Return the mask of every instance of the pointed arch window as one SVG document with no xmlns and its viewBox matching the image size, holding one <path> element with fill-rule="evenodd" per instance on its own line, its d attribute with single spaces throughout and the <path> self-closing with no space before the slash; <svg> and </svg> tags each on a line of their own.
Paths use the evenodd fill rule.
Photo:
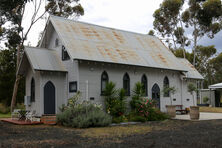
<svg viewBox="0 0 222 148">
<path fill-rule="evenodd" d="M 34 78 L 32 78 L 31 83 L 31 102 L 35 102 L 35 82 Z"/>
<path fill-rule="evenodd" d="M 143 88 L 145 92 L 145 96 L 148 96 L 148 89 L 147 78 L 145 74 L 142 76 L 141 82 L 143 86 Z"/>
<path fill-rule="evenodd" d="M 130 78 L 128 74 L 126 73 L 123 78 L 123 87 L 125 91 L 126 95 L 126 96 L 130 96 Z"/>
<path fill-rule="evenodd" d="M 109 81 L 109 79 L 108 75 L 106 71 L 104 71 L 101 76 L 101 95 L 104 95 L 104 90 L 105 92 L 106 85 Z"/>
<path fill-rule="evenodd" d="M 169 80 L 167 76 L 166 75 L 164 79 L 163 86 L 164 88 L 168 88 L 169 86 Z M 164 97 L 169 97 L 169 90 L 168 92 L 164 92 Z"/>
</svg>

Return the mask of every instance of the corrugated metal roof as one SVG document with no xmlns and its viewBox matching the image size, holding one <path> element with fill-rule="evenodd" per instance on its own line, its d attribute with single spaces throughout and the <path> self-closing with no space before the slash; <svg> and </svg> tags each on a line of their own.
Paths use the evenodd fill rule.
<svg viewBox="0 0 222 148">
<path fill-rule="evenodd" d="M 222 83 L 216 83 L 218 84 L 210 85 L 209 88 L 212 89 L 221 89 L 222 87 Z"/>
<path fill-rule="evenodd" d="M 78 59 L 94 61 L 133 65 L 149 67 L 176 70 L 183 71 L 187 71 L 180 63 L 170 50 L 157 38 L 152 36 L 124 31 L 85 23 L 71 20 L 60 17 L 50 16 L 50 20 L 52 23 L 66 48 L 67 48 L 68 52 L 73 59 Z"/>
<path fill-rule="evenodd" d="M 25 47 L 25 52 L 29 61 L 31 65 L 34 70 L 40 70 L 53 71 L 57 71 L 66 72 L 67 71 L 62 63 L 61 59 L 58 56 L 56 52 L 56 51 L 43 48 L 31 47 Z"/>
<path fill-rule="evenodd" d="M 182 58 L 178 58 L 178 59 L 181 64 L 181 66 L 185 66 L 183 67 L 189 71 L 187 72 L 185 73 L 187 74 L 185 74 L 187 78 L 196 79 L 205 79 L 203 77 L 195 68 L 187 59 Z"/>
</svg>

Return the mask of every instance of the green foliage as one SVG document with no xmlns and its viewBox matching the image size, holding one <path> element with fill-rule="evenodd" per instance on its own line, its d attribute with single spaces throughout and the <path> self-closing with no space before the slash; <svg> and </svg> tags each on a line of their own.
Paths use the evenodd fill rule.
<svg viewBox="0 0 222 148">
<path fill-rule="evenodd" d="M 16 55 L 16 51 L 12 49 L 10 50 L 0 50 L 0 91 L 0 102 L 6 104 L 4 105 L 9 106 L 11 102 L 12 93 L 15 79 Z M 17 101 L 18 103 L 22 103 L 24 100 L 25 86 L 25 82 L 23 78 L 20 83 L 19 89 L 17 97 Z"/>
<path fill-rule="evenodd" d="M 145 117 L 141 116 L 134 112 L 130 112 L 129 116 L 128 114 L 129 121 L 138 122 L 146 122 L 147 120 Z"/>
<path fill-rule="evenodd" d="M 4 69 L 2 74 L 2 70 L 0 73 L 0 102 L 3 102 L 8 105 L 10 104 L 10 100 L 12 97 L 13 86 L 13 82 L 15 82 L 16 70 L 19 64 L 23 53 L 24 43 L 28 35 L 34 24 L 44 16 L 45 12 L 55 15 L 66 17 L 72 17 L 72 18 L 80 16 L 84 14 L 84 10 L 78 0 L 62 0 L 58 1 L 54 0 L 39 1 L 29 0 L 1 0 L 0 5 L 0 36 L 1 46 L 5 43 L 5 47 L 6 51 L 1 51 L 1 56 L 3 52 L 5 56 L 0 58 L 1 59 L 0 64 L 0 70 Z M 23 101 L 24 91 L 24 79 L 19 79 L 17 75 L 17 81 L 20 82 L 18 88 L 19 88 L 18 93 L 14 91 L 14 94 L 19 94 L 13 98 L 13 102 L 19 102 Z M 31 19 L 30 20 L 26 29 L 23 28 L 22 24 L 24 17 L 28 14 L 23 14 L 26 12 L 25 9 L 27 7 L 33 7 L 34 7 L 32 12 L 29 15 Z M 43 7 L 46 3 L 45 10 L 41 15 L 40 13 L 41 7 Z M 6 52 L 10 51 L 10 55 L 6 55 L 7 53 Z M 12 108 L 14 107 L 14 103 L 12 103 Z"/>
<path fill-rule="evenodd" d="M 221 67 L 222 63 L 222 53 L 220 53 L 220 54 L 209 61 L 209 63 L 212 68 L 212 72 L 211 75 L 212 73 L 211 79 L 212 77 L 212 84 L 214 83 L 218 83 L 222 82 L 222 65 Z"/>
<path fill-rule="evenodd" d="M 206 95 L 203 99 L 204 104 L 205 103 L 208 103 L 209 99 Z"/>
<path fill-rule="evenodd" d="M 150 30 L 148 33 L 148 35 L 154 36 L 155 34 L 154 30 Z"/>
<path fill-rule="evenodd" d="M 77 103 L 80 96 L 80 93 L 77 93 L 74 97 L 70 98 L 68 105 L 64 107 L 64 105 L 61 110 L 64 111 L 58 114 L 57 115 L 57 123 L 65 126 L 81 128 L 94 127 L 98 127 L 107 126 L 111 123 L 112 119 L 111 117 L 102 110 L 100 105 L 92 104 L 89 102 L 85 101 L 81 103 Z"/>
<path fill-rule="evenodd" d="M 191 95 L 192 93 L 193 99 L 193 105 L 195 105 L 194 102 L 194 94 L 193 93 L 197 91 L 197 90 L 196 86 L 192 83 L 188 83 L 187 88 L 188 91 Z"/>
<path fill-rule="evenodd" d="M 196 65 L 197 70 L 200 72 L 205 79 L 204 84 L 203 82 L 204 88 L 208 88 L 209 85 L 213 84 L 214 79 L 213 74 L 214 74 L 212 64 L 211 66 L 210 62 L 212 58 L 213 57 L 214 57 L 217 51 L 215 47 L 213 46 L 197 46 L 196 51 L 197 52 Z"/>
<path fill-rule="evenodd" d="M 124 115 L 126 111 L 126 101 L 125 90 L 123 89 L 116 90 L 115 85 L 113 82 L 108 82 L 106 85 L 104 92 L 106 108 L 107 113 L 108 113 L 114 117 L 118 117 Z"/>
<path fill-rule="evenodd" d="M 10 112 L 10 108 L 1 103 L 0 104 L 0 114 L 6 114 Z"/>
<path fill-rule="evenodd" d="M 133 91 L 132 96 L 132 100 L 130 101 L 131 109 L 133 110 L 137 109 L 137 108 L 140 104 L 141 100 L 145 95 L 145 90 L 142 83 L 141 82 L 137 82 L 134 87 L 132 93 Z"/>
<path fill-rule="evenodd" d="M 178 49 L 177 45 L 179 45 L 183 52 L 183 58 L 186 54 L 184 46 L 192 45 L 193 55 L 193 65 L 196 65 L 196 48 L 200 39 L 206 34 L 209 38 L 213 38 L 215 34 L 217 34 L 222 28 L 221 24 L 222 20 L 222 7 L 221 0 L 190 0 L 186 1 L 182 0 L 164 0 L 161 4 L 159 8 L 155 11 L 153 15 L 154 19 L 153 25 L 155 30 L 156 30 L 166 39 L 166 43 L 168 43 L 170 48 L 172 43 L 174 44 L 174 49 Z M 186 34 L 190 34 L 190 30 L 192 30 L 192 36 L 191 38 Z M 187 9 L 182 9 L 185 4 Z M 192 59 L 188 58 L 189 62 Z"/>
<path fill-rule="evenodd" d="M 121 115 L 123 116 L 113 117 L 112 122 L 115 123 L 127 122 L 128 120 L 126 116 L 125 115 Z"/>
<path fill-rule="evenodd" d="M 59 0 L 61 1 L 54 0 L 50 0 L 46 7 L 46 11 L 47 11 L 51 14 L 58 16 L 68 17 L 70 16 L 74 16 L 74 18 L 77 14 L 77 16 L 84 15 L 84 11 L 83 7 L 79 3 L 80 0 Z M 76 5 L 73 5 L 73 3 L 76 3 Z"/>
<path fill-rule="evenodd" d="M 197 91 L 197 90 L 196 86 L 192 83 L 188 83 L 187 88 L 188 92 L 192 94 L 193 94 L 193 92 Z"/>
<path fill-rule="evenodd" d="M 164 120 L 169 119 L 169 116 L 167 114 L 160 111 L 158 109 L 152 108 L 150 111 L 149 115 L 147 120 L 150 121 L 160 121 Z"/>
<path fill-rule="evenodd" d="M 163 113 L 157 109 L 151 106 L 149 108 L 148 106 L 145 110 L 144 108 L 143 111 L 149 114 L 145 115 L 142 113 L 140 111 L 142 111 L 142 106 L 141 108 L 139 112 L 136 111 L 129 112 L 131 113 L 128 116 L 128 120 L 130 121 L 139 122 L 154 121 L 159 121 L 169 119 L 169 116 L 167 114 Z"/>
<path fill-rule="evenodd" d="M 162 89 L 163 93 L 168 93 L 168 92 L 172 94 L 175 94 L 176 90 L 177 89 L 173 86 L 174 87 L 163 87 L 163 91 Z"/>
</svg>

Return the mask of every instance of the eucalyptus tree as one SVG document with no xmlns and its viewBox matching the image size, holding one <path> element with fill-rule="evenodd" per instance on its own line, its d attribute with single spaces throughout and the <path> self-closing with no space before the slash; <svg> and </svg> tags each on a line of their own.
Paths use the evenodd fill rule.
<svg viewBox="0 0 222 148">
<path fill-rule="evenodd" d="M 79 0 L 59 0 L 61 1 L 53 0 L 1 0 L 0 7 L 0 31 L 1 39 L 0 41 L 6 41 L 5 45 L 10 49 L 12 48 L 16 49 L 16 69 L 18 69 L 18 66 L 20 62 L 23 51 L 24 45 L 24 43 L 34 24 L 44 17 L 44 16 L 47 12 L 51 14 L 66 17 L 77 17 L 83 15 L 84 15 L 84 10 L 79 2 Z M 30 24 L 25 30 L 23 26 L 22 26 L 25 16 L 26 9 L 30 9 L 26 5 L 30 4 L 34 5 L 32 14 L 28 14 L 32 16 L 31 17 Z M 17 75 L 16 74 L 16 78 L 14 86 L 12 98 L 11 103 L 11 111 L 12 111 L 15 105 L 16 101 L 16 99 L 19 83 L 21 76 Z M 41 12 L 41 8 L 44 7 L 45 4 L 45 8 L 43 12 Z"/>
<path fill-rule="evenodd" d="M 159 8 L 155 11 L 153 15 L 154 19 L 153 25 L 155 30 L 157 30 L 163 38 L 166 38 L 166 43 L 167 41 L 169 45 L 171 42 L 169 41 L 172 41 L 174 45 L 174 49 L 178 49 L 177 44 L 180 44 L 182 49 L 184 50 L 185 45 L 189 45 L 189 43 L 186 36 L 185 37 L 185 33 L 180 13 L 182 10 L 184 4 L 184 0 L 165 0 L 160 4 L 160 8 Z M 184 52 L 184 58 L 185 56 L 185 50 Z"/>
<path fill-rule="evenodd" d="M 196 63 L 196 53 L 198 41 L 199 41 L 206 33 L 208 37 L 212 39 L 216 33 L 217 34 L 222 28 L 221 24 L 222 22 L 222 7 L 221 0 L 189 0 L 188 2 L 188 6 L 189 6 L 182 14 L 182 19 L 185 24 L 186 28 L 192 28 L 192 34 L 193 50 L 194 55 L 193 60 L 193 64 L 195 67 Z"/>
<path fill-rule="evenodd" d="M 192 45 L 193 55 L 193 65 L 196 66 L 196 50 L 199 40 L 205 35 L 212 39 L 222 28 L 222 7 L 221 0 L 164 0 L 161 4 L 159 9 L 156 10 L 153 15 L 154 19 L 153 26 L 154 24 L 154 29 L 158 31 L 164 39 L 165 38 L 170 44 L 169 40 L 173 41 L 174 45 L 174 49 L 177 49 L 177 44 L 184 50 L 183 54 L 185 55 L 185 51 L 184 47 L 187 46 Z M 186 3 L 188 8 L 184 10 Z M 190 33 L 192 37 L 188 37 Z"/>
</svg>

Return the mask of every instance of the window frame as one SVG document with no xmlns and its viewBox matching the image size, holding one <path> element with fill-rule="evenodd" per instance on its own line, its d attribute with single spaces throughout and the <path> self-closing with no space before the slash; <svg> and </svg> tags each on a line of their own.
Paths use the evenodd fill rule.
<svg viewBox="0 0 222 148">
<path fill-rule="evenodd" d="M 166 76 L 165 75 L 163 82 L 163 87 L 165 88 L 166 87 L 170 87 L 169 78 Z M 166 92 L 162 95 L 165 97 L 170 97 L 170 92 L 168 92 L 170 91 Z"/>
<path fill-rule="evenodd" d="M 30 96 L 30 100 L 31 102 L 35 102 L 35 81 L 33 77 L 32 77 L 31 81 L 31 85 Z"/>
<path fill-rule="evenodd" d="M 69 92 L 72 93 L 73 93 L 78 91 L 78 85 L 77 81 L 73 81 L 69 82 Z M 74 90 L 71 89 L 71 85 L 76 85 L 76 89 Z"/>
<path fill-rule="evenodd" d="M 66 46 L 62 46 L 62 61 L 65 61 L 70 59 L 70 57 L 65 47 Z"/>
<path fill-rule="evenodd" d="M 148 96 L 148 80 L 146 75 L 144 73 L 141 78 L 141 83 L 143 86 L 145 90 L 145 96 Z M 145 78 L 145 86 L 144 83 L 143 84 L 144 80 L 143 82 L 144 79 Z"/>
<path fill-rule="evenodd" d="M 129 73 L 125 73 L 123 77 L 123 87 L 124 91 L 125 89 L 125 94 L 126 96 L 130 96 L 130 78 L 128 74 Z M 126 85 L 127 87 L 128 88 L 124 88 Z M 128 83 L 125 82 L 129 81 L 128 82 Z M 125 83 L 126 83 L 126 84 L 125 85 Z"/>
<path fill-rule="evenodd" d="M 103 81 L 106 81 L 106 85 L 109 81 L 109 77 L 107 72 L 106 71 L 103 71 L 102 75 L 101 73 L 101 96 L 104 96 L 103 83 Z M 104 74 L 106 77 L 106 79 L 103 78 Z"/>
</svg>

